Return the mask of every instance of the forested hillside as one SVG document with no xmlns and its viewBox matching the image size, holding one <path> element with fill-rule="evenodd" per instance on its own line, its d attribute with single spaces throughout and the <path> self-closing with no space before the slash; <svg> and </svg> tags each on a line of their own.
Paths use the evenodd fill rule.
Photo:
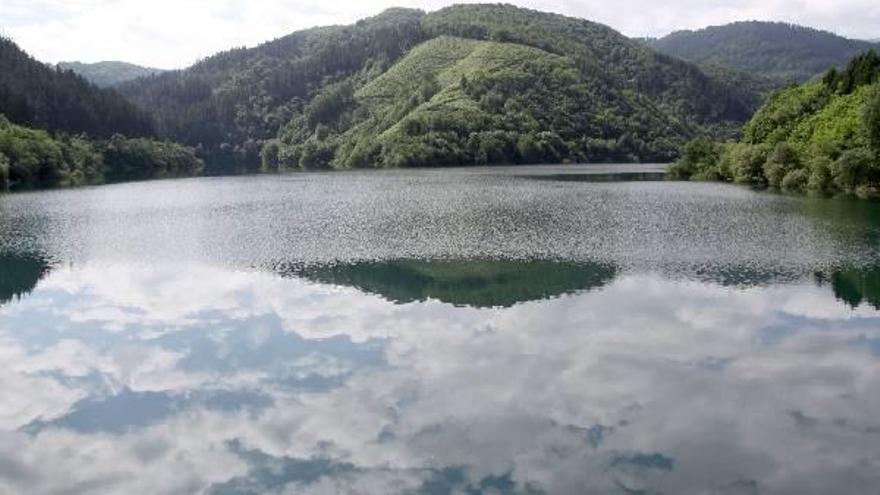
<svg viewBox="0 0 880 495">
<path fill-rule="evenodd" d="M 871 48 L 880 48 L 876 43 L 847 39 L 829 32 L 783 23 L 750 21 L 710 27 L 695 31 L 679 31 L 662 38 L 647 40 L 649 46 L 664 53 L 702 65 L 715 65 L 775 79 L 782 82 L 804 82 L 823 73 L 833 67 L 843 67 L 851 58 Z"/>
<path fill-rule="evenodd" d="M 124 62 L 112 61 L 94 63 L 68 62 L 59 62 L 58 67 L 63 70 L 70 70 L 81 76 L 87 80 L 100 87 L 112 87 L 124 82 L 147 76 L 158 74 L 165 71 L 158 69 L 140 66 Z"/>
<path fill-rule="evenodd" d="M 854 58 L 843 71 L 829 70 L 822 79 L 782 91 L 774 95 L 745 126 L 743 140 L 739 143 L 718 143 L 705 139 L 693 141 L 686 147 L 682 157 L 670 170 L 672 175 L 683 178 L 732 181 L 792 190 L 837 191 L 851 192 L 863 197 L 880 197 L 880 57 L 873 50 Z"/>
<path fill-rule="evenodd" d="M 51 68 L 30 57 L 9 40 L 0 38 L 0 190 L 54 187 L 156 178 L 188 176 L 200 173 L 204 165 L 191 148 L 154 139 L 154 130 L 150 119 L 144 112 L 111 90 L 98 88 L 72 72 Z"/>
<path fill-rule="evenodd" d="M 72 72 L 52 68 L 39 62 L 28 55 L 10 40 L 0 37 L 0 112 L 14 123 L 48 130 L 54 132 L 86 133 L 92 136 L 108 137 L 117 133 L 134 136 L 144 136 L 154 134 L 151 122 L 146 113 L 111 90 L 98 88 Z"/>
<path fill-rule="evenodd" d="M 706 74 L 693 65 L 654 52 L 604 26 L 578 19 L 500 5 L 453 6 L 430 14 L 408 9 L 393 9 L 350 26 L 319 28 L 299 32 L 251 49 L 237 49 L 211 57 L 189 68 L 122 84 L 120 91 L 154 115 L 161 135 L 199 148 L 212 173 L 222 173 L 296 168 L 433 165 L 551 161 L 664 160 L 674 156 L 682 141 L 700 135 L 730 136 L 758 105 L 760 96 L 748 86 Z"/>
</svg>

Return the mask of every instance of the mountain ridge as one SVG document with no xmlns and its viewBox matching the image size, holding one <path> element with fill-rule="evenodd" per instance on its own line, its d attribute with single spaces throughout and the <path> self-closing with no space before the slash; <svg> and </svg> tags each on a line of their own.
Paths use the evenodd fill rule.
<svg viewBox="0 0 880 495">
<path fill-rule="evenodd" d="M 759 104 L 760 96 L 738 84 L 721 81 L 693 65 L 650 50 L 606 26 L 585 20 L 506 5 L 457 5 L 429 13 L 413 9 L 394 8 L 351 25 L 311 28 L 249 48 L 230 50 L 205 59 L 187 69 L 124 83 L 118 89 L 132 101 L 155 114 L 160 134 L 200 148 L 215 166 L 214 173 L 255 171 L 262 161 L 265 169 L 329 167 L 431 165 L 435 158 L 442 164 L 521 163 L 534 159 L 584 161 L 668 159 L 683 140 L 700 134 L 731 135 Z M 552 66 L 555 71 L 540 75 L 527 61 L 510 58 L 508 67 L 494 65 L 492 72 L 471 63 L 457 81 L 425 79 L 413 72 L 418 83 L 406 86 L 410 92 L 382 109 L 366 103 L 357 92 L 407 58 L 417 46 L 444 37 L 466 41 L 432 45 L 432 56 L 451 56 L 468 41 L 493 44 L 494 53 L 502 58 L 522 47 L 531 47 L 537 63 Z M 560 113 L 545 112 L 516 95 L 513 86 L 540 92 L 533 95 L 550 109 L 569 109 Z M 558 100 L 545 88 L 565 88 Z M 381 136 L 384 140 L 378 147 L 364 144 Z M 480 81 L 477 86 L 459 87 L 464 80 Z M 575 111 L 576 103 L 589 111 Z M 472 118 L 460 118 L 467 110 Z M 400 139 L 385 139 L 393 133 Z"/>
<path fill-rule="evenodd" d="M 99 87 L 113 87 L 119 84 L 142 77 L 147 77 L 165 72 L 164 70 L 155 68 L 142 66 L 122 61 L 104 61 L 92 63 L 87 63 L 72 61 L 70 62 L 60 62 L 56 65 L 63 70 L 70 70 L 88 80 Z"/>
<path fill-rule="evenodd" d="M 137 107 L 112 90 L 97 87 L 73 72 L 53 68 L 38 61 L 19 48 L 12 40 L 0 36 L 0 112 L 13 123 L 47 130 L 53 132 L 85 133 L 93 136 L 108 137 L 117 133 L 140 136 L 152 135 L 154 131 L 151 120 L 146 111 Z"/>
<path fill-rule="evenodd" d="M 878 49 L 880 45 L 868 41 L 849 39 L 831 32 L 784 22 L 742 21 L 694 30 L 683 30 L 674 32 L 664 37 L 644 40 L 651 48 L 702 65 L 716 65 L 778 80 L 782 84 L 790 82 L 804 82 L 820 75 L 831 68 L 844 66 L 855 56 L 871 48 Z"/>
</svg>

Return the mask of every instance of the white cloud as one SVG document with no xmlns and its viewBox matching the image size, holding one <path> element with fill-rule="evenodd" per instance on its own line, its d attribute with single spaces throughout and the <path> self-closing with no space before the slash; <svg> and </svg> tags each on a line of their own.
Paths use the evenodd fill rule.
<svg viewBox="0 0 880 495">
<path fill-rule="evenodd" d="M 600 290 L 500 309 L 453 308 L 437 301 L 401 305 L 352 289 L 205 266 L 149 268 L 115 265 L 57 269 L 31 295 L 0 310 L 0 387 L 7 393 L 0 407 L 0 477 L 0 492 L 56 493 L 72 488 L 81 493 L 195 493 L 249 472 L 248 462 L 230 450 L 228 441 L 278 460 L 323 458 L 357 467 L 307 483 L 276 487 L 283 493 L 392 493 L 419 486 L 429 470 L 466 465 L 468 480 L 510 473 L 514 482 L 529 482 L 552 493 L 609 492 L 614 485 L 607 468 L 616 454 L 661 452 L 675 460 L 676 470 L 653 480 L 650 473 L 612 473 L 668 493 L 686 493 L 697 484 L 706 488 L 748 474 L 761 479 L 767 493 L 830 493 L 833 485 L 870 486 L 877 481 L 876 439 L 859 431 L 876 427 L 880 401 L 880 360 L 858 342 L 863 335 L 876 340 L 878 311 L 867 306 L 852 311 L 826 288 L 809 284 L 737 290 L 693 282 L 674 282 L 655 275 L 624 274 Z M 165 393 L 182 404 L 166 417 L 116 434 L 51 427 L 29 434 L 18 429 L 38 418 L 49 420 L 65 414 L 79 399 L 102 397 L 80 379 L 93 373 L 119 388 Z M 215 410 L 199 404 L 200 394 L 219 388 L 259 391 L 272 399 L 263 411 Z M 270 351 L 269 331 L 286 338 L 303 337 L 314 343 L 337 335 L 349 338 L 342 348 L 319 348 L 296 359 Z M 289 387 L 278 370 L 308 370 L 324 376 L 343 376 L 337 387 L 304 391 Z M 356 363 L 350 354 L 375 338 L 385 339 L 382 365 Z M 584 441 L 584 430 L 596 424 L 611 427 L 601 447 Z M 800 428 L 791 412 L 800 412 L 811 429 Z M 28 328 L 27 323 L 52 321 L 51 329 Z M 192 368 L 199 356 L 215 371 Z M 208 340 L 238 347 L 230 349 L 205 345 Z M 246 360 L 251 345 L 261 359 Z M 129 308 L 122 313 L 96 309 Z M 273 328 L 262 329 L 269 314 Z M 866 462 L 855 475 L 854 463 Z M 129 326 L 121 334 L 119 319 Z"/>
<path fill-rule="evenodd" d="M 326 2 L 315 0 L 154 0 L 150 2 L 129 0 L 5 0 L 0 15 L 0 31 L 13 38 L 37 58 L 47 62 L 121 60 L 164 68 L 184 67 L 200 58 L 237 46 L 249 46 L 311 26 L 349 23 L 395 5 L 432 10 L 453 2 L 446 0 L 377 0 Z M 816 0 L 677 0 L 666 2 L 646 2 L 642 0 L 601 0 L 590 2 L 578 0 L 515 0 L 518 5 L 580 17 L 604 23 L 632 36 L 661 35 L 674 30 L 751 19 L 787 21 L 835 31 L 853 37 L 875 38 L 880 36 L 880 7 L 875 0 L 844 0 L 831 2 Z"/>
</svg>

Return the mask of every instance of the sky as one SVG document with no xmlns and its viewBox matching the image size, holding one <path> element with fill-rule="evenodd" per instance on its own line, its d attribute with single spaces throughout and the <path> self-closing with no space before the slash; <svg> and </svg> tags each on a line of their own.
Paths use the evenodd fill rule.
<svg viewBox="0 0 880 495">
<path fill-rule="evenodd" d="M 165 69 L 186 67 L 199 59 L 233 47 L 250 46 L 308 27 L 332 24 L 347 24 L 394 6 L 411 7 L 431 11 L 456 2 L 452 0 L 65 0 L 0 0 L 0 34 L 11 38 L 32 55 L 43 62 L 120 60 Z M 853 38 L 880 38 L 880 1 L 870 0 L 511 0 L 516 5 L 589 19 L 606 24 L 630 36 L 660 36 L 679 29 L 694 29 L 741 20 L 771 20 L 795 23 L 832 31 Z"/>
</svg>

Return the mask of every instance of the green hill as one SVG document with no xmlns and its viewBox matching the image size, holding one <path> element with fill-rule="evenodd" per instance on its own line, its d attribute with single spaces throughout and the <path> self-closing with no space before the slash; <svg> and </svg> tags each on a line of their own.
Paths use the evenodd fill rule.
<svg viewBox="0 0 880 495">
<path fill-rule="evenodd" d="M 4 114 L 13 123 L 57 132 L 84 133 L 94 136 L 108 137 L 117 133 L 135 136 L 152 135 L 154 130 L 147 114 L 111 90 L 98 88 L 73 72 L 60 70 L 45 65 L 29 56 L 10 40 L 0 37 L 0 114 Z"/>
<path fill-rule="evenodd" d="M 773 95 L 746 125 L 741 143 L 715 143 L 709 140 L 699 140 L 689 143 L 680 160 L 669 170 L 675 177 L 724 180 L 795 190 L 837 191 L 852 192 L 863 197 L 880 197 L 880 57 L 873 50 L 854 58 L 844 71 L 830 70 L 822 79 L 786 89 Z"/>
<path fill-rule="evenodd" d="M 249 49 L 237 49 L 211 57 L 188 69 L 122 84 L 121 92 L 155 116 L 161 135 L 199 147 L 214 173 L 294 168 L 436 165 L 554 161 L 666 160 L 676 155 L 678 145 L 693 136 L 731 136 L 759 104 L 759 94 L 722 76 L 709 76 L 695 66 L 655 52 L 605 26 L 578 19 L 502 5 L 469 5 L 446 8 L 429 14 L 410 9 L 393 9 L 353 25 L 310 29 Z"/>
<path fill-rule="evenodd" d="M 96 63 L 66 62 L 61 62 L 57 64 L 60 69 L 65 70 L 70 70 L 86 79 L 99 87 L 112 87 L 124 82 L 161 73 L 165 71 L 159 69 L 144 67 L 124 62 L 114 61 L 105 61 Z"/>
<path fill-rule="evenodd" d="M 52 68 L 33 59 L 10 40 L 0 37 L 0 190 L 42 188 L 157 178 L 199 175 L 204 165 L 192 149 L 171 142 L 157 141 L 151 120 L 147 114 L 112 90 L 99 88 L 70 71 Z"/>
<path fill-rule="evenodd" d="M 787 82 L 804 82 L 822 74 L 831 67 L 842 67 L 853 57 L 871 48 L 880 48 L 878 43 L 848 39 L 829 32 L 784 23 L 749 21 L 709 27 L 695 31 L 679 31 L 659 39 L 646 40 L 649 46 L 664 53 L 702 65 L 715 65 Z"/>
</svg>

